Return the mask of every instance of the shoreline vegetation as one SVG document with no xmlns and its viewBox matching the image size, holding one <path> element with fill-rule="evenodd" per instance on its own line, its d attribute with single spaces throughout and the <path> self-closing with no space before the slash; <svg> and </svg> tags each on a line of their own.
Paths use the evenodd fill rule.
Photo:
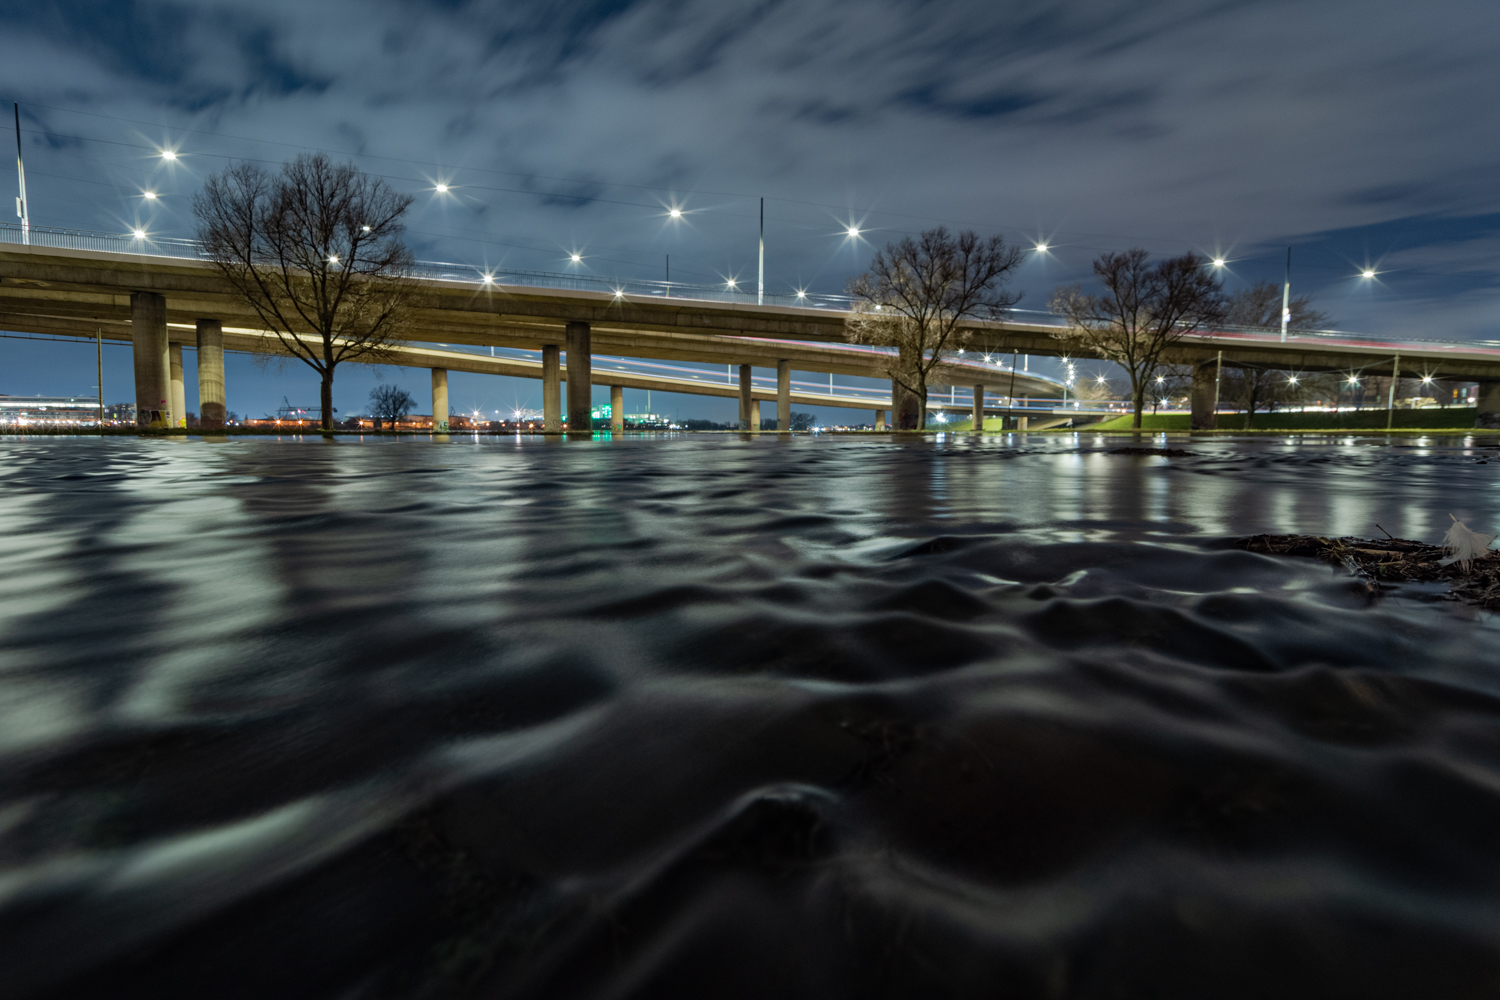
<svg viewBox="0 0 1500 1000">
<path fill-rule="evenodd" d="M 1234 543 L 1239 549 L 1267 555 L 1314 558 L 1345 569 L 1354 575 L 1370 596 L 1377 596 L 1388 584 L 1449 582 L 1447 599 L 1492 610 L 1500 608 L 1500 552 L 1492 551 L 1466 562 L 1453 560 L 1444 546 L 1391 537 L 1383 539 L 1331 538 L 1313 535 L 1276 535 L 1262 534 L 1239 539 Z"/>
</svg>

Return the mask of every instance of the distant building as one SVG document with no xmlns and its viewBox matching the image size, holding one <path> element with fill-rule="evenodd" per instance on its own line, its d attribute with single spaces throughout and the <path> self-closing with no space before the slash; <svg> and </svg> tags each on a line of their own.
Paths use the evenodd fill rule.
<svg viewBox="0 0 1500 1000">
<path fill-rule="evenodd" d="M 0 425 L 65 425 L 98 425 L 99 401 L 96 397 L 55 397 L 39 396 L 23 397 L 0 395 Z M 120 422 L 134 422 L 134 409 L 131 405 L 129 418 Z M 106 407 L 106 423 L 111 422 L 110 410 L 115 407 Z"/>
</svg>

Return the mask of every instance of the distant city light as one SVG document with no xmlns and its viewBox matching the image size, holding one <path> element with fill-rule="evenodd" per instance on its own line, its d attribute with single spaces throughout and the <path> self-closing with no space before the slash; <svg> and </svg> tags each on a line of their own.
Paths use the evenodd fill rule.
<svg viewBox="0 0 1500 1000">
<path fill-rule="evenodd" d="M 1298 384 L 1299 379 L 1295 376 L 1290 376 L 1288 379 L 1289 384 L 1294 385 Z"/>
<path fill-rule="evenodd" d="M 1347 380 L 1348 384 L 1355 385 L 1359 384 L 1359 379 L 1354 376 L 1350 376 Z"/>
<path fill-rule="evenodd" d="M 1159 385 L 1165 381 L 1165 376 L 1158 375 L 1155 380 Z"/>
<path fill-rule="evenodd" d="M 163 149 L 160 154 L 162 159 L 169 161 L 175 161 L 177 154 L 172 149 Z"/>
<path fill-rule="evenodd" d="M 1362 272 L 1362 277 L 1366 279 L 1370 279 L 1376 277 L 1376 272 L 1372 269 L 1367 269 Z"/>
<path fill-rule="evenodd" d="M 570 260 L 575 263 L 581 262 L 582 258 L 580 254 L 575 253 L 570 255 Z"/>
<path fill-rule="evenodd" d="M 733 279 L 728 279 L 726 282 L 726 287 L 729 289 L 733 289 L 737 287 L 737 282 Z"/>
<path fill-rule="evenodd" d="M 1215 258 L 1212 263 L 1214 267 L 1219 268 L 1223 268 L 1226 264 L 1226 260 L 1223 258 Z"/>
<path fill-rule="evenodd" d="M 436 186 L 436 191 L 439 193 L 447 193 L 449 190 L 449 186 L 444 183 L 438 183 Z"/>
<path fill-rule="evenodd" d="M 328 262 L 336 265 L 339 261 L 338 255 L 329 255 Z"/>
<path fill-rule="evenodd" d="M 678 208 L 673 208 L 669 210 L 670 217 L 676 219 L 681 218 L 683 212 Z"/>
<path fill-rule="evenodd" d="M 1429 375 L 1424 375 L 1421 380 L 1423 384 L 1430 384 L 1434 380 L 1433 376 Z"/>
<path fill-rule="evenodd" d="M 805 299 L 807 293 L 803 290 L 798 290 L 796 293 L 796 297 L 800 299 Z"/>
<path fill-rule="evenodd" d="M 1048 250 L 1048 244 L 1044 243 L 1038 243 L 1035 247 L 1036 252 L 1042 253 L 1046 253 Z"/>
<path fill-rule="evenodd" d="M 157 197 L 156 193 L 152 191 L 147 191 L 142 194 L 148 200 L 155 200 Z"/>
<path fill-rule="evenodd" d="M 367 233 L 372 231 L 370 225 L 362 225 L 362 231 Z"/>
<path fill-rule="evenodd" d="M 860 235 L 860 230 L 854 226 L 850 226 L 847 230 L 847 237 L 856 238 Z"/>
</svg>

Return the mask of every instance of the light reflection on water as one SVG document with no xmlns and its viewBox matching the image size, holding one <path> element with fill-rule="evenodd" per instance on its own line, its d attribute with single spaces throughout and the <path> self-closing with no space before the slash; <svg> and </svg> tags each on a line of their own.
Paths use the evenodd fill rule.
<svg viewBox="0 0 1500 1000">
<path fill-rule="evenodd" d="M 1496 982 L 1499 897 L 1500 634 L 1490 615 L 1442 601 L 1440 588 L 1406 587 L 1370 603 L 1340 570 L 1234 551 L 1227 539 L 1260 531 L 1438 539 L 1452 514 L 1483 531 L 1500 524 L 1494 439 L 1140 438 L 1189 456 L 1112 455 L 1122 436 L 777 438 L 184 441 L 0 440 L 0 924 L 10 995 L 662 996 L 687 986 L 725 996 L 1115 995 L 1109 991 L 1298 996 L 1469 995 Z"/>
</svg>

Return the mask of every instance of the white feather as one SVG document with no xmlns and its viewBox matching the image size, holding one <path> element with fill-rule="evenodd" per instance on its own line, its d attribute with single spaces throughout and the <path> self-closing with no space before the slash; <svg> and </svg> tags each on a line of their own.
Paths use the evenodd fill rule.
<svg viewBox="0 0 1500 1000">
<path fill-rule="evenodd" d="M 1444 537 L 1444 547 L 1451 557 L 1448 561 L 1457 562 L 1467 572 L 1469 562 L 1485 555 L 1496 536 L 1473 531 L 1450 514 L 1454 522 Z"/>
</svg>

